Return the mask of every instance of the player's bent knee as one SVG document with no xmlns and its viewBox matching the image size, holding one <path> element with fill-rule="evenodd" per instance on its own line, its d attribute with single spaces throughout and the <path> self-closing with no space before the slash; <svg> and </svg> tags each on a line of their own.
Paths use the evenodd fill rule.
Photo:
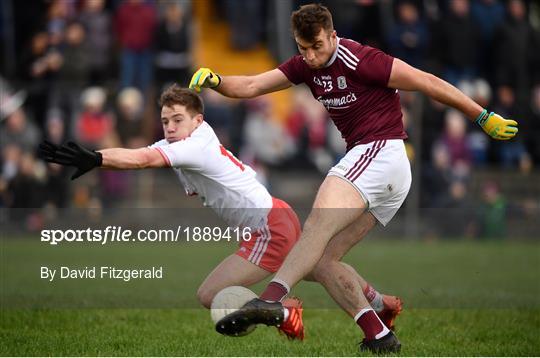
<svg viewBox="0 0 540 358">
<path fill-rule="evenodd" d="M 212 301 L 216 293 L 213 290 L 200 286 L 197 292 L 197 298 L 198 300 L 204 307 L 209 309 L 211 306 Z"/>
</svg>

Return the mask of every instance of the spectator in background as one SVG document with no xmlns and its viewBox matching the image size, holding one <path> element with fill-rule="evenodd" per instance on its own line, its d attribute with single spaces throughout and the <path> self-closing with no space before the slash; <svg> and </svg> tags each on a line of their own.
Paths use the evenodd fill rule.
<svg viewBox="0 0 540 358">
<path fill-rule="evenodd" d="M 178 2 L 168 2 L 166 9 L 164 21 L 161 22 L 156 33 L 155 45 L 156 49 L 155 67 L 156 73 L 156 79 L 158 88 L 163 88 L 172 82 L 187 84 L 190 78 L 192 61 L 191 54 L 190 24 L 189 22 L 190 16 L 186 16 L 185 11 Z"/>
<path fill-rule="evenodd" d="M 333 19 L 334 27 L 341 37 L 353 39 L 362 43 L 378 48 L 382 47 L 382 29 L 383 25 L 381 21 L 384 17 L 384 12 L 388 5 L 380 1 L 372 0 L 363 0 L 359 1 L 340 1 L 334 2 L 328 1 L 326 5 L 330 10 L 333 15 Z"/>
<path fill-rule="evenodd" d="M 61 66 L 58 72 L 53 95 L 51 101 L 51 106 L 62 109 L 69 129 L 72 123 L 75 118 L 78 111 L 78 106 L 80 95 L 88 80 L 90 67 L 87 43 L 84 27 L 79 22 L 72 22 L 67 26 L 65 34 L 65 42 L 62 53 Z"/>
<path fill-rule="evenodd" d="M 14 59 L 18 74 L 25 70 L 21 67 L 23 58 L 20 55 L 27 51 L 32 38 L 36 33 L 41 32 L 47 34 L 47 15 L 50 4 L 48 1 L 32 1 L 30 6 L 28 1 L 9 1 L 8 6 L 4 6 L 0 13 L 2 17 L 2 23 L 7 25 L 11 22 L 14 30 L 6 32 L 7 27 L 3 27 L 3 40 L 0 48 L 8 54 L 8 43 L 13 40 L 13 47 L 16 56 Z M 9 74 L 8 76 L 12 81 L 16 74 Z M 10 36 L 11 31 L 12 39 L 8 40 Z M 7 10 L 11 7 L 11 11 Z"/>
<path fill-rule="evenodd" d="M 482 203 L 479 212 L 479 234 L 480 238 L 486 239 L 505 238 L 507 231 L 507 206 L 506 201 L 500 192 L 498 185 L 494 181 L 483 183 L 482 188 Z"/>
<path fill-rule="evenodd" d="M 427 26 L 421 18 L 417 8 L 412 2 L 407 1 L 403 1 L 398 4 L 397 11 L 397 20 L 394 26 L 388 35 L 389 52 L 394 56 L 402 59 L 411 65 L 418 68 L 423 68 L 423 64 L 428 44 L 428 33 Z"/>
<path fill-rule="evenodd" d="M 121 88 L 130 87 L 135 86 L 145 94 L 149 87 L 152 79 L 152 47 L 157 19 L 156 11 L 152 5 L 142 0 L 128 0 L 121 3 L 117 11 L 115 21 L 115 27 L 121 47 Z"/>
<path fill-rule="evenodd" d="M 540 47 L 540 42 L 536 32 L 528 21 L 525 5 L 522 0 L 510 0 L 508 3 L 508 17 L 497 33 L 495 41 L 496 45 L 496 80 L 498 85 L 507 84 L 511 86 L 514 91 L 519 105 L 523 105 L 529 94 L 531 74 L 538 70 L 531 66 L 533 58 Z"/>
<path fill-rule="evenodd" d="M 260 43 L 263 38 L 264 30 L 266 25 L 265 21 L 264 10 L 265 1 L 261 0 L 222 0 L 227 20 L 230 26 L 230 42 L 233 48 L 237 50 L 242 51 L 253 49 L 256 45 Z"/>
<path fill-rule="evenodd" d="M 441 132 L 441 127 L 444 122 L 445 115 L 447 110 L 446 106 L 431 99 L 426 99 L 423 103 L 423 108 L 421 112 L 422 117 L 421 124 L 421 148 L 415 148 L 421 151 L 421 158 L 417 158 L 425 162 L 430 162 L 432 159 L 432 151 L 434 146 L 434 142 L 438 140 Z"/>
<path fill-rule="evenodd" d="M 517 167 L 518 164 L 523 156 L 527 154 L 523 141 L 530 129 L 530 124 L 523 120 L 521 128 L 523 135 L 503 145 L 498 143 L 494 143 L 500 162 L 504 167 Z M 516 102 L 516 94 L 512 87 L 506 85 L 498 86 L 497 93 L 497 102 L 493 109 L 507 118 L 521 118 L 525 113 Z"/>
<path fill-rule="evenodd" d="M 257 98 L 247 102 L 248 109 L 244 128 L 245 144 L 244 150 L 253 153 L 256 161 L 262 164 L 272 166 L 279 166 L 290 157 L 294 150 L 292 141 L 278 121 L 272 117 L 270 106 L 267 99 L 261 98 Z"/>
<path fill-rule="evenodd" d="M 109 138 L 114 135 L 113 122 L 111 115 L 105 111 L 106 95 L 104 90 L 99 87 L 89 87 L 81 94 L 81 99 L 83 110 L 77 122 L 76 138 L 85 145 L 91 148 L 101 148 Z"/>
<path fill-rule="evenodd" d="M 23 108 L 21 107 L 15 109 L 5 117 L 5 120 L 0 123 L 0 147 L 2 150 L 9 145 L 15 145 L 24 151 L 33 152 L 41 139 L 41 134 L 37 126 L 32 121 L 28 119 Z"/>
<path fill-rule="evenodd" d="M 18 163 L 17 173 L 8 184 L 8 206 L 11 208 L 24 208 L 27 210 L 9 210 L 10 220 L 19 221 L 23 221 L 28 229 L 33 230 L 39 229 L 43 223 L 38 210 L 43 206 L 45 200 L 44 185 L 45 169 L 43 164 L 37 161 L 32 153 L 28 152 L 23 152 Z"/>
<path fill-rule="evenodd" d="M 468 173 L 472 162 L 472 155 L 466 135 L 466 128 L 467 124 L 465 118 L 460 112 L 454 110 L 450 110 L 446 112 L 445 121 L 445 130 L 440 139 L 440 143 L 445 147 L 449 154 L 450 163 L 454 170 L 461 170 L 465 173 Z"/>
<path fill-rule="evenodd" d="M 491 104 L 492 96 L 492 90 L 490 84 L 486 80 L 481 78 L 478 78 L 471 82 L 472 87 L 472 91 L 471 95 L 472 99 L 476 101 L 480 105 L 486 108 Z"/>
<path fill-rule="evenodd" d="M 64 39 L 65 29 L 67 25 L 69 20 L 69 16 L 72 11 L 73 10 L 69 8 L 73 5 L 69 1 L 63 0 L 53 0 L 50 4 L 48 9 L 47 20 L 47 29 L 49 37 L 50 45 L 54 47 L 60 47 Z"/>
<path fill-rule="evenodd" d="M 123 147 L 130 148 L 137 148 L 142 147 L 146 144 L 144 139 L 142 136 L 142 121 L 144 100 L 142 94 L 138 89 L 132 87 L 123 89 L 119 94 L 117 100 L 117 106 L 116 127 L 118 135 Z"/>
<path fill-rule="evenodd" d="M 452 173 L 449 154 L 445 146 L 438 142 L 433 148 L 431 152 L 431 161 L 429 164 L 425 165 L 422 174 L 422 185 L 421 206 L 427 208 L 440 208 L 443 206 L 444 198 L 452 180 Z"/>
<path fill-rule="evenodd" d="M 22 151 L 20 147 L 16 144 L 7 144 L 2 147 L 1 153 L 2 165 L 0 176 L 6 186 L 17 174 L 19 167 L 20 160 L 22 155 Z"/>
<path fill-rule="evenodd" d="M 429 234 L 437 236 L 441 235 L 446 237 L 459 238 L 464 236 L 469 236 L 473 234 L 473 221 L 474 213 L 472 212 L 473 206 L 468 198 L 467 177 L 468 173 L 463 165 L 452 166 L 450 154 L 446 145 L 439 142 L 433 147 L 432 154 L 432 161 L 429 165 L 424 167 L 422 174 L 422 184 L 421 207 L 426 208 Z"/>
<path fill-rule="evenodd" d="M 47 113 L 47 119 L 45 129 L 45 139 L 51 142 L 59 145 L 63 143 L 66 138 L 64 118 L 63 113 L 60 109 L 56 108 L 50 108 Z"/>
<path fill-rule="evenodd" d="M 505 8 L 499 0 L 473 0 L 471 6 L 471 15 L 474 22 L 478 27 L 479 31 L 480 39 L 477 50 L 478 58 L 477 68 L 480 76 L 490 79 L 494 78 L 493 58 L 494 54 L 494 38 L 497 28 L 503 23 L 505 16 Z M 485 20 L 489 18 L 489 22 Z"/>
<path fill-rule="evenodd" d="M 0 78 L 0 192 L 0 206 L 17 207 L 26 203 L 32 204 L 27 199 L 29 197 L 23 197 L 21 191 L 20 178 L 24 176 L 21 172 L 21 164 L 26 155 L 30 153 L 34 150 L 41 138 L 39 130 L 32 122 L 27 119 L 25 112 L 22 106 L 24 102 L 24 92 L 14 92 L 3 78 Z M 20 216 L 9 219 L 24 219 L 27 214 L 19 212 Z M 24 169 L 28 170 L 28 165 L 25 165 Z"/>
<path fill-rule="evenodd" d="M 327 6 L 333 15 L 333 21 L 334 27 L 343 38 L 348 38 L 360 41 L 360 37 L 364 35 L 358 31 L 357 32 L 358 23 L 362 23 L 361 19 L 363 19 L 363 12 L 360 4 L 356 1 L 347 1 L 343 2 L 329 2 L 324 6 Z"/>
<path fill-rule="evenodd" d="M 83 144 L 93 149 L 97 148 L 115 146 L 119 145 L 119 136 L 115 129 L 113 117 L 110 113 L 106 111 L 106 105 L 107 97 L 104 89 L 99 87 L 89 87 L 81 94 L 81 101 L 83 106 L 83 110 L 77 122 L 77 129 L 76 138 Z M 131 179 L 134 174 L 126 171 L 103 170 L 84 179 L 75 189 L 75 196 L 76 205 L 85 206 L 92 206 L 94 205 L 107 207 L 113 204 L 117 200 L 119 201 L 126 197 L 131 189 Z M 99 198 L 93 195 L 96 176 L 98 181 Z"/>
<path fill-rule="evenodd" d="M 478 31 L 476 25 L 470 15 L 468 0 L 454 0 L 450 2 L 449 11 L 442 21 L 440 27 L 440 39 L 435 43 L 439 48 L 440 58 L 444 67 L 444 78 L 449 82 L 455 85 L 462 80 L 472 80 L 476 74 L 477 54 L 478 41 L 477 36 Z"/>
<path fill-rule="evenodd" d="M 518 105 L 516 102 L 516 95 L 514 90 L 511 86 L 507 85 L 500 85 L 497 89 L 497 100 L 495 104 L 494 109 L 503 113 L 502 115 L 506 116 L 508 118 L 518 115 L 519 110 Z"/>
<path fill-rule="evenodd" d="M 446 198 L 443 203 L 443 208 L 441 213 L 440 211 L 438 220 L 440 233 L 445 237 L 454 238 L 470 237 L 474 235 L 474 207 L 470 201 L 466 181 L 462 180 L 453 180 L 447 190 Z"/>
<path fill-rule="evenodd" d="M 104 9 L 104 0 L 85 0 L 79 20 L 86 30 L 87 38 L 89 62 L 89 84 L 103 86 L 108 78 L 110 72 L 109 68 L 111 64 L 111 55 L 112 33 L 111 17 L 108 11 Z"/>
<path fill-rule="evenodd" d="M 62 63 L 62 59 L 59 53 L 55 50 L 49 51 L 49 37 L 46 31 L 41 31 L 33 34 L 30 45 L 21 56 L 21 78 L 26 82 L 26 89 L 28 94 L 27 107 L 39 126 L 43 128 L 46 119 L 45 114 L 47 110 L 53 80 Z"/>
<path fill-rule="evenodd" d="M 436 209 L 430 216 L 433 226 L 434 233 L 449 237 L 460 237 L 464 235 L 470 235 L 472 221 L 467 218 L 473 215 L 470 211 L 471 206 L 466 195 L 468 190 L 466 183 L 470 174 L 471 160 L 472 156 L 465 133 L 466 129 L 465 119 L 460 112 L 453 110 L 447 110 L 445 117 L 445 130 L 433 150 L 433 164 L 424 174 L 426 186 L 433 196 L 424 197 L 423 202 L 428 208 L 432 207 Z"/>
</svg>

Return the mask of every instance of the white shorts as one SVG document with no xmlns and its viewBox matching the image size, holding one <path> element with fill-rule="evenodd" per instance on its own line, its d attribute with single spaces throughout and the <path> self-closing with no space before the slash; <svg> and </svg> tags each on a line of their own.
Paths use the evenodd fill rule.
<svg viewBox="0 0 540 358">
<path fill-rule="evenodd" d="M 328 175 L 338 176 L 351 183 L 360 193 L 368 205 L 368 209 L 383 226 L 387 225 L 405 200 L 411 185 L 411 170 L 409 161 L 407 157 L 403 140 L 398 139 L 380 140 L 355 146 L 329 171 Z"/>
</svg>

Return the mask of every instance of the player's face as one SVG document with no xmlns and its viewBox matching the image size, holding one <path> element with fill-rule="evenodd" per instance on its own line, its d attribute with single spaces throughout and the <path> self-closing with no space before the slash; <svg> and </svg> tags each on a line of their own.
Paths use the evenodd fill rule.
<svg viewBox="0 0 540 358">
<path fill-rule="evenodd" d="M 203 116 L 200 114 L 193 116 L 187 111 L 185 106 L 176 104 L 171 107 L 167 106 L 163 106 L 161 112 L 161 120 L 165 138 L 170 144 L 186 138 L 190 136 L 193 131 L 203 122 Z"/>
<path fill-rule="evenodd" d="M 295 35 L 295 40 L 297 44 L 299 52 L 303 56 L 304 60 L 309 67 L 314 69 L 323 68 L 330 59 L 336 49 L 337 39 L 336 33 L 333 29 L 330 33 L 322 28 L 319 33 L 311 43 L 311 41 L 307 41 Z"/>
</svg>

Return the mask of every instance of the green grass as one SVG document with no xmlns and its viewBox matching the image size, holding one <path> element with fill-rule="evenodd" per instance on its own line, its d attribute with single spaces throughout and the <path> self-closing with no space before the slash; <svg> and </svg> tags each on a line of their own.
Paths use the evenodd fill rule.
<svg viewBox="0 0 540 358">
<path fill-rule="evenodd" d="M 356 343 L 360 340 L 360 333 L 351 320 L 338 310 L 307 310 L 305 316 L 307 335 L 305 342 L 291 342 L 278 335 L 273 328 L 260 327 L 249 336 L 241 338 L 228 338 L 215 333 L 206 311 L 195 309 L 177 309 L 173 310 L 155 309 L 139 310 L 104 309 L 92 310 L 20 310 L 3 312 L 0 349 L 1 355 L 44 356 L 75 356 L 79 355 L 102 356 L 134 355 L 139 356 L 206 356 L 210 355 L 225 356 L 352 356 L 358 354 Z M 536 356 L 540 353 L 539 330 L 540 319 L 538 311 L 502 310 L 489 310 L 414 309 L 405 311 L 399 321 L 398 334 L 403 344 L 402 356 L 423 355 L 432 356 L 447 355 L 468 356 L 472 355 L 493 356 Z"/>
<path fill-rule="evenodd" d="M 3 240 L 1 250 L 1 285 L 0 356 L 66 356 L 75 355 L 108 356 L 345 356 L 358 355 L 357 344 L 361 339 L 361 333 L 352 320 L 336 307 L 317 284 L 302 282 L 294 292 L 303 298 L 307 307 L 305 311 L 306 338 L 305 342 L 291 342 L 278 335 L 274 328 L 260 327 L 251 335 L 241 338 L 224 337 L 214 332 L 208 311 L 196 307 L 195 290 L 209 270 L 223 257 L 235 249 L 224 245 L 114 245 L 108 246 L 78 245 L 50 247 L 30 241 Z M 494 242 L 482 244 L 467 242 L 428 243 L 372 240 L 356 247 L 344 260 L 353 265 L 380 290 L 400 295 L 407 306 L 397 322 L 397 333 L 403 345 L 402 355 L 439 356 L 540 356 L 540 247 L 536 244 Z M 162 265 L 168 274 L 163 280 L 122 283 L 106 280 L 82 280 L 48 283 L 39 279 L 39 265 L 114 265 L 118 267 Z"/>
</svg>

